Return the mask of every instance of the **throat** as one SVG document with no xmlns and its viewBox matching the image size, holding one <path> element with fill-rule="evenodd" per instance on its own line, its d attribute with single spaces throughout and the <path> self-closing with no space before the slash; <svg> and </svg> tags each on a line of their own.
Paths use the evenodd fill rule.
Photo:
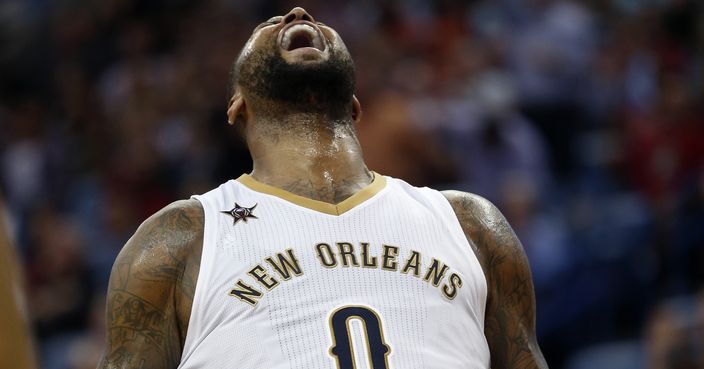
<svg viewBox="0 0 704 369">
<path fill-rule="evenodd" d="M 247 139 L 254 165 L 251 175 L 257 181 L 289 192 L 299 196 L 332 204 L 336 204 L 353 195 L 370 184 L 374 175 L 367 168 L 364 162 L 360 145 L 351 122 L 343 124 L 335 124 L 302 116 L 298 116 L 295 122 L 273 125 L 258 125 L 264 129 L 260 132 L 248 132 Z"/>
</svg>

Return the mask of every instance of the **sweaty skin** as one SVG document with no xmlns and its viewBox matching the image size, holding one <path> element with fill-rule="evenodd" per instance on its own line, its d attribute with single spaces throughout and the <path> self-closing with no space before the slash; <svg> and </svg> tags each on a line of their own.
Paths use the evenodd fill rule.
<svg viewBox="0 0 704 369">
<path fill-rule="evenodd" d="M 197 200 L 184 200 L 171 204 L 145 221 L 125 246 L 113 266 L 108 292 L 107 317 L 108 329 L 106 349 L 98 368 L 131 368 L 172 369 L 178 366 L 184 345 L 199 268 L 203 239 L 203 209 Z M 237 84 L 232 94 L 228 111 L 228 121 L 242 130 L 253 159 L 252 177 L 259 181 L 301 196 L 330 203 L 339 203 L 373 182 L 373 174 L 367 169 L 353 125 L 361 118 L 361 108 L 355 96 L 351 97 L 347 117 L 341 121 L 331 122 L 329 116 L 312 112 L 279 110 L 275 104 Z M 456 213 L 468 240 L 479 260 L 487 280 L 488 292 L 485 321 L 485 333 L 491 353 L 491 367 L 495 369 L 548 368 L 535 339 L 535 301 L 529 266 L 523 248 L 505 219 L 492 204 L 478 196 L 456 191 L 446 191 L 445 195 Z M 301 8 L 295 8 L 287 15 L 273 18 L 255 28 L 241 55 L 246 56 L 267 45 L 291 22 L 314 22 L 313 18 Z M 281 53 L 286 62 L 315 65 L 327 61 L 330 49 L 323 52 Z M 329 47 L 347 53 L 343 42 L 333 29 L 316 22 Z"/>
</svg>

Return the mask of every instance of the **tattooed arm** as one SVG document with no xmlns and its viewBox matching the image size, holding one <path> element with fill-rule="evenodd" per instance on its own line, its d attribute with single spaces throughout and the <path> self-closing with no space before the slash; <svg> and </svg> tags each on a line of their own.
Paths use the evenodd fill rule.
<svg viewBox="0 0 704 369">
<path fill-rule="evenodd" d="M 146 220 L 122 249 L 113 266 L 107 294 L 107 326 L 106 349 L 98 368 L 109 369 L 126 368 L 173 369 L 179 365 L 189 319 L 199 267 L 203 236 L 203 209 L 197 200 L 185 200 L 173 203 Z"/>
<path fill-rule="evenodd" d="M 456 191 L 446 191 L 442 193 L 447 197 L 459 219 L 463 229 L 479 260 L 487 280 L 488 292 L 485 319 L 485 333 L 491 353 L 491 367 L 495 369 L 519 369 L 548 368 L 539 347 L 535 335 L 535 300 L 529 264 L 521 244 L 508 223 L 498 209 L 487 200 L 475 195 Z"/>
</svg>

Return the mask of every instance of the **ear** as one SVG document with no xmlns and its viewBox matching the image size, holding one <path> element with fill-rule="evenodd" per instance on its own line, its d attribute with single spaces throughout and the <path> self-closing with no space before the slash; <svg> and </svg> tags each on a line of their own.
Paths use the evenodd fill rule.
<svg viewBox="0 0 704 369">
<path fill-rule="evenodd" d="M 360 103 L 356 96 L 353 95 L 352 106 L 352 118 L 354 123 L 357 124 L 361 120 L 362 114 L 361 104 Z"/>
<path fill-rule="evenodd" d="M 230 104 L 227 111 L 228 122 L 230 125 L 234 125 L 237 122 L 238 118 L 242 118 L 246 119 L 246 106 L 245 101 L 242 95 L 239 91 L 236 91 L 232 98 L 230 100 Z"/>
</svg>

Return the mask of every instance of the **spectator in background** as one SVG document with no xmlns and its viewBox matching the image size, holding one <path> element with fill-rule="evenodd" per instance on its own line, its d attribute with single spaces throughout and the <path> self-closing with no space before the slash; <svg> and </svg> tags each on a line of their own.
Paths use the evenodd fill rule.
<svg viewBox="0 0 704 369">
<path fill-rule="evenodd" d="M 8 207 L 14 212 L 25 215 L 37 205 L 40 199 L 47 200 L 49 195 L 42 190 L 43 184 L 47 182 L 48 156 L 47 149 L 49 145 L 45 140 L 45 128 L 42 123 L 46 118 L 44 109 L 40 105 L 38 101 L 27 99 L 11 110 L 5 119 L 4 133 L 13 138 L 4 148 L 0 157 L 0 168 L 8 200 Z"/>
<path fill-rule="evenodd" d="M 704 177 L 704 166 L 699 171 L 683 188 L 678 199 L 673 219 L 672 235 L 673 243 L 667 259 L 671 273 L 670 283 L 673 291 L 680 294 L 690 291 L 704 291 L 704 226 Z"/>
<path fill-rule="evenodd" d="M 534 178 L 524 173 L 516 173 L 512 176 L 508 175 L 500 185 L 500 195 L 499 204 L 505 212 L 506 217 L 513 226 L 514 230 L 521 241 L 531 262 L 534 281 L 537 293 L 541 293 L 550 288 L 554 287 L 563 288 L 565 282 L 560 278 L 571 265 L 569 251 L 566 245 L 566 237 L 565 224 L 546 209 L 540 207 L 538 187 Z"/>
<path fill-rule="evenodd" d="M 544 142 L 541 135 L 530 122 L 517 109 L 516 91 L 508 76 L 496 70 L 486 70 L 477 76 L 470 82 L 465 100 L 467 104 L 471 104 L 471 108 L 464 117 L 464 121 L 448 127 L 450 132 L 446 133 L 460 165 L 459 169 L 461 188 L 473 189 L 492 201 L 499 201 L 502 188 L 513 178 L 530 176 L 535 183 L 536 195 L 540 199 L 544 194 L 540 191 L 547 191 L 552 181 Z"/>
<path fill-rule="evenodd" d="M 90 304 L 94 291 L 93 281 L 90 277 L 89 270 L 85 262 L 86 251 L 80 230 L 68 217 L 48 207 L 35 213 L 32 218 L 29 231 L 31 257 L 27 267 L 28 283 L 32 286 L 28 294 L 29 309 L 33 317 L 35 333 L 42 342 L 42 369 L 62 369 L 62 364 L 65 360 L 66 350 L 71 340 L 85 329 Z"/>
<path fill-rule="evenodd" d="M 414 117 L 410 114 L 409 101 L 401 95 L 391 92 L 385 92 L 369 103 L 370 107 L 365 110 L 365 118 L 357 128 L 363 151 L 368 159 L 367 164 L 370 169 L 393 176 L 404 178 L 418 185 L 428 185 L 434 183 L 450 182 L 454 175 L 454 164 L 440 144 L 432 136 L 420 130 L 414 122 Z"/>
<path fill-rule="evenodd" d="M 695 100 L 684 74 L 664 71 L 660 76 L 660 97 L 649 114 L 633 114 L 626 127 L 625 145 L 627 149 L 629 168 L 633 185 L 644 193 L 653 201 L 661 206 L 664 205 L 663 201 L 672 201 L 670 197 L 693 173 L 704 165 L 704 119 L 695 106 Z"/>
<path fill-rule="evenodd" d="M 583 107 L 581 103 L 580 89 L 575 87 L 587 81 L 592 62 L 597 34 L 592 12 L 579 1 L 531 0 L 529 1 L 505 1 L 503 11 L 511 16 L 504 17 L 516 25 L 510 27 L 511 33 L 506 51 L 507 66 L 516 82 L 522 110 L 536 125 L 546 140 L 556 173 L 563 175 L 569 174 L 574 165 L 573 150 L 574 138 L 583 125 Z"/>
<path fill-rule="evenodd" d="M 647 326 L 645 342 L 648 354 L 648 369 L 692 369 L 704 367 L 704 293 L 698 296 L 674 298 L 661 304 L 654 312 Z"/>
<path fill-rule="evenodd" d="M 88 329 L 71 341 L 67 351 L 67 369 L 95 369 L 96 365 L 99 361 L 103 353 L 105 334 L 105 295 L 99 295 L 93 301 L 90 310 Z"/>
</svg>

